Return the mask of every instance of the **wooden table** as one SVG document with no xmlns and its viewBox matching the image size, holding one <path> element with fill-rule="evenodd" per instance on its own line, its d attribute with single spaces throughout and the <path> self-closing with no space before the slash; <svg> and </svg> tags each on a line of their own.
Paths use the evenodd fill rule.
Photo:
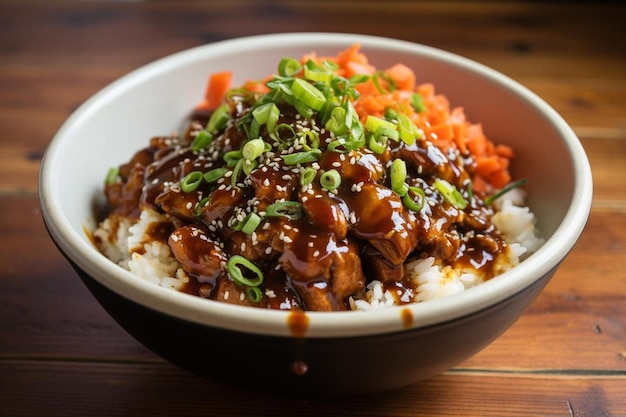
<svg viewBox="0 0 626 417">
<path fill-rule="evenodd" d="M 519 416 L 626 416 L 626 46 L 621 28 L 626 14 L 626 7 L 611 3 L 482 2 L 352 1 L 276 1 L 224 0 L 209 2 L 165 1 L 123 2 L 82 1 L 65 3 L 14 1 L 0 1 L 0 326 L 0 416 L 224 416 L 239 415 L 330 416 L 357 415 L 380 416 Z M 56 130 L 78 105 L 109 82 L 143 64 L 188 47 L 244 35 L 291 31 L 339 31 L 381 35 L 424 43 L 472 58 L 507 74 L 540 95 L 569 121 L 588 152 L 594 174 L 595 199 L 586 231 L 547 288 L 509 331 L 479 354 L 440 376 L 397 391 L 363 398 L 306 401 L 260 395 L 209 382 L 177 369 L 149 352 L 114 323 L 91 296 L 49 239 L 41 221 L 37 192 L 37 177 L 41 156 Z"/>
</svg>

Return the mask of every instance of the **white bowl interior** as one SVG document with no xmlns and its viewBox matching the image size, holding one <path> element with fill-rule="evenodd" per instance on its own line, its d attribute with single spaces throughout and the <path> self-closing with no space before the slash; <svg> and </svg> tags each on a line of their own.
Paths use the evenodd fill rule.
<svg viewBox="0 0 626 417">
<path fill-rule="evenodd" d="M 419 82 L 431 82 L 456 105 L 463 106 L 470 120 L 482 123 L 487 134 L 493 141 L 512 145 L 516 152 L 512 173 L 518 178 L 528 177 L 529 204 L 538 218 L 538 226 L 548 241 L 541 249 L 512 271 L 457 296 L 411 306 L 414 327 L 429 325 L 476 311 L 516 293 L 555 267 L 569 251 L 583 229 L 591 204 L 591 176 L 588 162 L 578 139 L 559 115 L 538 97 L 510 79 L 477 63 L 436 49 L 401 41 L 359 35 L 304 33 L 260 36 L 216 43 L 181 52 L 141 68 L 116 81 L 86 102 L 63 125 L 48 148 L 42 165 L 40 187 L 43 214 L 51 234 L 61 248 L 77 265 L 106 286 L 126 297 L 153 308 L 192 321 L 245 331 L 289 336 L 285 312 L 252 309 L 205 300 L 159 287 L 136 278 L 105 259 L 90 242 L 83 228 L 93 229 L 104 202 L 102 191 L 104 177 L 108 169 L 128 160 L 134 152 L 146 146 L 150 137 L 179 130 L 184 119 L 202 98 L 208 75 L 214 71 L 233 70 L 236 84 L 275 72 L 277 63 L 284 56 L 299 57 L 306 52 L 315 51 L 320 55 L 332 55 L 355 42 L 360 44 L 372 63 L 381 68 L 402 62 L 415 69 Z M 309 334 L 313 336 L 356 335 L 402 330 L 404 326 L 399 307 L 377 312 L 309 313 Z"/>
</svg>

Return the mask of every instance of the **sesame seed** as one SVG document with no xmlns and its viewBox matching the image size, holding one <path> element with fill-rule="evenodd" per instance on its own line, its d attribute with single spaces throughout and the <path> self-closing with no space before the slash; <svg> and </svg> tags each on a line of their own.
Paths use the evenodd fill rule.
<svg viewBox="0 0 626 417">
<path fill-rule="evenodd" d="M 314 257 L 318 257 L 320 254 L 319 250 L 315 250 L 313 254 Z"/>
</svg>

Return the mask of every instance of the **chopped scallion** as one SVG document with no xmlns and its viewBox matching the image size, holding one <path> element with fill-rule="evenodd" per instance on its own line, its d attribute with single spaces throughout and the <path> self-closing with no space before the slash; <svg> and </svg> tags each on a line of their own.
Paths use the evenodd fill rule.
<svg viewBox="0 0 626 417">
<path fill-rule="evenodd" d="M 318 149 L 310 149 L 312 150 L 294 153 L 285 155 L 281 155 L 282 158 L 287 165 L 293 165 L 306 163 L 318 161 L 322 153 L 322 151 Z"/>
<path fill-rule="evenodd" d="M 416 212 L 421 210 L 425 203 L 425 192 L 421 188 L 413 186 L 409 186 L 406 194 L 402 198 L 403 203 L 408 209 Z M 418 200 L 416 202 L 416 196 Z"/>
<path fill-rule="evenodd" d="M 322 92 L 310 83 L 303 79 L 297 78 L 293 80 L 292 89 L 294 96 L 302 103 L 314 110 L 320 110 L 323 106 L 326 100 L 326 99 Z"/>
<path fill-rule="evenodd" d="M 334 191 L 340 186 L 341 182 L 341 177 L 338 171 L 334 169 L 332 169 L 322 173 L 320 177 L 320 185 L 325 189 L 329 191 Z"/>
<path fill-rule="evenodd" d="M 213 138 L 212 134 L 205 130 L 200 130 L 197 134 L 191 144 L 192 151 L 196 152 L 206 147 L 212 142 Z"/>
<path fill-rule="evenodd" d="M 513 189 L 521 186 L 527 183 L 528 179 L 524 178 L 525 179 L 521 179 L 509 184 L 496 193 L 484 199 L 484 202 L 486 205 L 490 204 L 499 198 Z"/>
<path fill-rule="evenodd" d="M 263 154 L 265 150 L 265 144 L 262 138 L 257 138 L 248 141 L 242 148 L 242 156 L 247 160 L 254 160 Z"/>
<path fill-rule="evenodd" d="M 223 167 L 219 167 L 206 172 L 203 176 L 205 181 L 208 183 L 212 183 L 216 181 L 224 175 L 228 170 L 227 168 Z"/>
<path fill-rule="evenodd" d="M 288 58 L 288 57 L 280 60 L 278 67 L 278 72 L 280 76 L 285 77 L 292 77 L 298 74 L 302 70 L 302 66 L 299 61 L 293 58 Z"/>
<path fill-rule="evenodd" d="M 406 163 L 401 159 L 395 159 L 392 163 L 390 168 L 391 186 L 392 190 L 399 194 L 401 198 L 406 194 L 408 190 L 408 186 L 405 181 L 406 181 L 407 172 Z"/>
<path fill-rule="evenodd" d="M 312 183 L 314 180 L 317 174 L 317 170 L 311 167 L 305 167 L 300 173 L 300 182 L 301 186 L 306 186 Z"/>
<path fill-rule="evenodd" d="M 180 182 L 180 187 L 183 192 L 188 193 L 193 191 L 197 189 L 202 182 L 203 178 L 203 173 L 200 171 L 192 171 L 185 176 Z"/>
<path fill-rule="evenodd" d="M 463 197 L 462 195 L 456 187 L 445 180 L 437 178 L 434 182 L 436 188 L 446 201 L 447 201 L 455 207 L 461 210 L 465 209 L 467 205 L 467 201 Z"/>
<path fill-rule="evenodd" d="M 262 271 L 250 261 L 241 255 L 233 255 L 227 262 L 226 269 L 230 276 L 237 285 L 242 285 L 248 287 L 257 287 L 263 283 L 264 277 Z M 253 276 L 252 278 L 246 277 L 241 269 L 242 267 L 251 272 Z"/>
<path fill-rule="evenodd" d="M 119 175 L 119 168 L 117 167 L 111 167 L 107 172 L 107 173 L 105 177 L 105 185 L 110 186 L 114 184 L 116 182 Z"/>
<path fill-rule="evenodd" d="M 296 220 L 302 217 L 303 213 L 301 203 L 294 201 L 283 201 L 274 203 L 268 206 L 265 211 L 267 217 L 286 217 L 292 220 Z"/>
<path fill-rule="evenodd" d="M 261 222 L 261 217 L 257 214 L 253 212 L 249 212 L 243 220 L 236 225 L 235 230 L 244 232 L 249 235 L 253 233 Z"/>
</svg>

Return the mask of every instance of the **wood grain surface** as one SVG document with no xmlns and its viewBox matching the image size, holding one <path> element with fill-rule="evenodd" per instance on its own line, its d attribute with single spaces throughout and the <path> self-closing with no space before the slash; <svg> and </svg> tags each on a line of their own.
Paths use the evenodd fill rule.
<svg viewBox="0 0 626 417">
<path fill-rule="evenodd" d="M 626 44 L 622 29 L 626 7 L 615 2 L 442 1 L 360 0 L 277 1 L 232 0 L 204 1 L 76 1 L 72 2 L 0 0 L 0 327 L 0 416 L 315 416 L 626 416 Z M 39 164 L 47 145 L 67 117 L 85 100 L 118 77 L 152 60 L 190 47 L 239 36 L 288 31 L 323 31 L 373 34 L 414 41 L 457 53 L 499 70 L 534 91 L 556 109 L 574 129 L 588 153 L 594 176 L 594 201 L 586 230 L 547 288 L 509 331 L 480 353 L 446 373 L 410 387 L 376 396 L 309 401 L 262 395 L 212 383 L 178 369 L 148 351 L 126 333 L 102 310 L 49 239 L 41 219 L 37 190 Z"/>
</svg>

